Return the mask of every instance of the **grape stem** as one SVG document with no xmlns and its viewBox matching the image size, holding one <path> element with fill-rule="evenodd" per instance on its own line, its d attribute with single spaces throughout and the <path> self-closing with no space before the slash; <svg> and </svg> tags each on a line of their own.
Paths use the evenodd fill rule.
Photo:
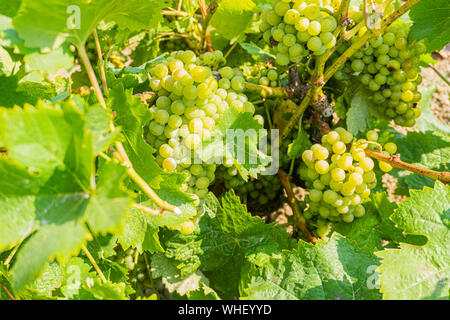
<svg viewBox="0 0 450 320">
<path fill-rule="evenodd" d="M 400 160 L 400 154 L 389 156 L 369 149 L 365 149 L 365 153 L 369 156 L 378 160 L 383 161 L 389 164 L 394 168 L 405 170 L 425 176 L 434 180 L 438 180 L 446 184 L 450 183 L 450 172 L 440 172 L 421 167 L 417 166 L 404 162 Z"/>
<path fill-rule="evenodd" d="M 245 85 L 245 89 L 246 91 L 255 92 L 259 93 L 262 97 L 270 96 L 272 97 L 289 98 L 289 96 L 287 92 L 281 87 L 275 87 L 275 88 L 257 84 L 246 82 Z"/>
<path fill-rule="evenodd" d="M 4 285 L 0 282 L 0 286 L 5 290 L 8 295 L 12 300 L 16 300 L 14 297 Z"/>
<path fill-rule="evenodd" d="M 134 203 L 130 206 L 133 208 L 137 209 L 147 213 L 153 216 L 159 216 L 162 212 L 161 210 L 157 210 L 146 207 L 136 203 Z"/>
<path fill-rule="evenodd" d="M 11 252 L 7 258 L 3 263 L 5 265 L 9 265 L 14 256 L 21 245 L 25 238 L 23 238 L 23 239 L 19 241 L 19 242 Z"/>
<path fill-rule="evenodd" d="M 438 75 L 441 79 L 442 80 L 449 86 L 450 86 L 450 81 L 438 70 L 430 63 L 428 66 L 430 68 Z"/>
<path fill-rule="evenodd" d="M 134 169 L 122 143 L 118 141 L 115 143 L 117 151 L 114 155 L 127 167 L 127 173 L 130 177 L 144 192 L 144 193 L 160 207 L 165 210 L 171 211 L 175 213 L 180 213 L 180 209 L 163 201 L 139 175 Z M 77 47 L 82 61 L 85 67 L 97 98 L 104 109 L 108 110 L 106 103 L 93 68 L 87 55 L 84 44 L 77 45 Z M 115 127 L 112 121 L 110 124 L 110 130 L 115 132 Z"/>
<path fill-rule="evenodd" d="M 178 10 L 163 10 L 162 13 L 163 15 L 172 16 L 180 16 L 185 17 L 189 16 L 189 13 Z"/>
<path fill-rule="evenodd" d="M 311 243 L 315 244 L 317 243 L 317 239 L 311 232 L 307 227 L 306 220 L 300 211 L 297 205 L 297 201 L 293 192 L 290 181 L 291 177 L 286 174 L 283 170 L 279 170 L 278 172 L 281 182 L 285 189 L 288 197 L 288 201 L 289 205 L 293 211 L 295 219 L 297 220 L 296 225 L 305 235 Z"/>
<path fill-rule="evenodd" d="M 94 36 L 99 63 L 100 70 L 103 88 L 103 92 L 106 98 L 107 96 L 107 99 L 109 95 L 108 91 L 108 87 L 106 79 L 105 68 L 102 52 L 101 46 L 96 28 L 94 28 L 93 34 Z"/>
<path fill-rule="evenodd" d="M 218 7 L 218 3 L 216 2 L 212 2 L 208 7 L 206 15 L 203 19 L 202 28 L 202 32 L 201 39 L 202 49 L 204 49 L 208 48 L 209 51 L 213 51 L 211 40 L 208 31 L 208 27 L 211 19 Z M 204 1 L 199 1 L 204 5 L 205 5 Z M 203 14 L 203 9 L 202 12 Z"/>
<path fill-rule="evenodd" d="M 86 246 L 83 246 L 82 249 L 93 266 L 94 268 L 97 272 L 103 282 L 106 283 L 107 281 L 104 275 L 99 267 L 96 262 L 92 255 L 90 253 Z"/>
</svg>

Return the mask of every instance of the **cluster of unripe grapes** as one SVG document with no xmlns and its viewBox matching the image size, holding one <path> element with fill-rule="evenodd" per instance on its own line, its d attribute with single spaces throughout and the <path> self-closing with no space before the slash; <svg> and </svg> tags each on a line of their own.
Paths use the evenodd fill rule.
<svg viewBox="0 0 450 320">
<path fill-rule="evenodd" d="M 146 131 L 146 140 L 158 151 L 156 162 L 167 172 L 177 171 L 186 174 L 187 178 L 183 191 L 197 195 L 201 199 L 207 195 L 209 185 L 215 180 L 216 164 L 206 164 L 198 159 L 194 154 L 202 147 L 202 142 L 211 138 L 211 132 L 219 121 L 221 116 L 227 109 L 232 108 L 242 112 L 249 112 L 253 113 L 255 109 L 253 105 L 242 92 L 245 87 L 245 81 L 241 72 L 227 67 L 221 68 L 217 74 L 203 63 L 213 64 L 217 62 L 222 63 L 223 55 L 219 53 L 207 53 L 200 58 L 196 56 L 194 52 L 188 50 L 175 52 L 165 60 L 152 67 L 149 71 L 151 89 L 156 92 L 158 97 L 155 103 L 151 108 L 152 118 Z"/>
<path fill-rule="evenodd" d="M 246 78 L 247 82 L 265 86 L 270 87 L 276 87 L 280 86 L 280 76 L 277 70 L 273 68 L 269 68 L 263 65 L 256 65 L 252 69 L 250 73 Z"/>
<path fill-rule="evenodd" d="M 143 254 L 138 254 L 135 248 L 129 248 L 126 250 L 118 249 L 116 256 L 114 258 L 115 262 L 125 266 L 128 271 L 128 276 L 131 284 L 136 291 L 136 296 L 149 296 L 155 292 L 153 286 L 149 277 L 145 259 L 144 260 Z M 136 253 L 138 255 L 136 262 Z"/>
<path fill-rule="evenodd" d="M 309 192 L 307 200 L 309 207 L 304 214 L 306 219 L 310 220 L 314 219 L 336 222 L 343 221 L 349 223 L 365 214 L 365 208 L 361 203 L 370 196 L 371 190 L 376 187 L 377 180 L 374 171 L 375 163 L 364 151 L 371 144 L 381 147 L 376 141 L 378 137 L 377 131 L 372 130 L 367 133 L 367 140 L 356 140 L 351 133 L 340 127 L 322 136 L 322 143 L 313 145 L 310 149 L 304 151 L 302 155 L 303 162 L 298 171 L 301 179 L 304 180 Z M 397 149 L 396 144 L 388 143 L 384 146 L 386 154 L 394 154 Z M 380 160 L 379 165 L 381 170 L 387 172 L 393 168 L 387 163 Z M 326 225 L 322 221 L 319 225 Z"/>
<path fill-rule="evenodd" d="M 259 175 L 258 179 L 249 179 L 248 182 L 241 178 L 235 167 L 225 168 L 227 167 L 223 167 L 217 171 L 217 177 L 223 179 L 225 187 L 227 190 L 233 189 L 238 196 L 249 204 L 255 204 L 258 206 L 264 206 L 279 196 L 282 186 L 278 175 Z"/>
<path fill-rule="evenodd" d="M 422 81 L 419 67 L 420 55 L 426 52 L 426 46 L 421 42 L 408 43 L 409 25 L 399 23 L 388 27 L 383 35 L 370 39 L 361 51 L 354 54 L 343 68 L 337 72 L 336 78 L 341 79 L 346 72 L 356 74 L 358 78 L 372 93 L 372 100 L 377 106 L 379 112 L 394 120 L 396 124 L 409 127 L 415 125 L 415 119 L 420 116 L 421 110 L 418 104 L 422 97 L 417 88 Z M 367 32 L 366 28 L 361 28 L 360 35 Z M 342 52 L 346 47 L 342 47 L 338 52 Z M 359 38 L 355 37 L 355 41 Z"/>
<path fill-rule="evenodd" d="M 273 47 L 276 54 L 276 63 L 284 67 L 290 63 L 299 63 L 310 53 L 317 56 L 323 55 L 327 49 L 333 48 L 336 44 L 336 38 L 333 33 L 337 27 L 337 21 L 330 13 L 334 12 L 333 6 L 329 5 L 332 1 L 322 0 L 274 0 L 271 8 L 262 11 L 260 29 L 263 33 L 263 39 Z"/>
</svg>

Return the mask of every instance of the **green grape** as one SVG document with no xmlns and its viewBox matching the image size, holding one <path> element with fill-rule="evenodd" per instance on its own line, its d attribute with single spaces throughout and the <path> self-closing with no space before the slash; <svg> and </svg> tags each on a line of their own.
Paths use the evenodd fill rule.
<svg viewBox="0 0 450 320">
<path fill-rule="evenodd" d="M 307 30 L 308 32 L 311 36 L 316 36 L 320 34 L 321 30 L 321 26 L 320 22 L 316 21 L 311 21 L 309 25 Z M 315 51 L 317 50 L 312 50 Z"/>
<path fill-rule="evenodd" d="M 185 222 L 180 225 L 180 233 L 181 233 L 185 235 L 191 234 L 194 231 L 195 227 L 194 223 L 190 221 L 186 222 Z"/>
<path fill-rule="evenodd" d="M 316 37 L 312 37 L 308 40 L 307 45 L 308 49 L 312 51 L 317 51 L 321 50 L 322 46 L 322 43 L 319 37 L 315 36 Z"/>
<path fill-rule="evenodd" d="M 392 143 L 393 142 L 389 142 L 384 145 L 384 149 L 390 154 L 391 154 L 391 155 L 396 153 L 397 149 L 397 148 L 396 144 Z"/>
</svg>

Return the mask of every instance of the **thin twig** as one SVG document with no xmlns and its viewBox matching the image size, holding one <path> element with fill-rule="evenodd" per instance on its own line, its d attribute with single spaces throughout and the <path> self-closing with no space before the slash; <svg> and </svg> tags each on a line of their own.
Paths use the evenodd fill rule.
<svg viewBox="0 0 450 320">
<path fill-rule="evenodd" d="M 185 17 L 189 16 L 189 13 L 178 10 L 164 10 L 160 12 L 163 14 L 161 15 L 174 16 L 180 16 Z"/>
<path fill-rule="evenodd" d="M 0 282 L 0 286 L 5 290 L 8 295 L 12 300 L 16 300 L 13 295 L 9 292 L 7 288 Z"/>
<path fill-rule="evenodd" d="M 4 265 L 9 265 L 12 259 L 22 243 L 24 239 L 24 237 L 15 247 L 11 252 L 7 258 L 4 262 Z"/>
<path fill-rule="evenodd" d="M 136 203 L 133 203 L 131 206 L 132 208 L 143 211 L 153 216 L 159 216 L 162 212 L 161 210 L 157 210 L 146 207 Z"/>
<path fill-rule="evenodd" d="M 232 51 L 233 51 L 236 46 L 237 46 L 238 43 L 237 40 L 225 54 L 224 56 L 225 60 Z"/>
<path fill-rule="evenodd" d="M 93 266 L 97 272 L 103 282 L 106 283 L 107 281 L 101 270 L 97 264 L 95 260 L 88 250 L 86 246 L 83 246 L 82 249 Z"/>
<path fill-rule="evenodd" d="M 369 156 L 378 160 L 383 161 L 389 164 L 394 168 L 405 170 L 425 176 L 434 180 L 438 180 L 446 184 L 450 183 L 450 172 L 440 172 L 421 167 L 417 166 L 404 162 L 400 160 L 400 154 L 389 156 L 383 154 L 369 149 L 365 149 L 365 153 Z"/>
<path fill-rule="evenodd" d="M 289 98 L 289 96 L 287 92 L 281 87 L 272 87 L 246 82 L 245 85 L 245 90 L 251 92 L 255 92 L 259 93 L 262 97 L 268 97 L 268 96 L 272 97 Z"/>
<path fill-rule="evenodd" d="M 103 59 L 101 46 L 96 28 L 95 27 L 93 33 L 95 41 L 97 53 L 99 61 L 100 70 L 103 88 L 103 92 L 106 98 L 107 96 L 107 99 L 109 95 L 108 91 L 108 87 L 106 79 L 105 68 L 104 61 Z"/>
<path fill-rule="evenodd" d="M 313 244 L 317 244 L 317 238 L 312 235 L 306 224 L 306 220 L 298 208 L 296 201 L 297 201 L 293 192 L 291 185 L 290 178 L 283 170 L 279 170 L 278 172 L 281 182 L 285 189 L 288 197 L 289 206 L 292 208 L 294 215 L 296 219 L 296 225 L 306 236 Z"/>
<path fill-rule="evenodd" d="M 218 3 L 216 2 L 212 2 L 209 6 L 207 10 L 207 14 L 202 23 L 202 27 L 201 44 L 203 49 L 207 48 L 208 46 L 208 50 L 213 51 L 212 46 L 211 40 L 209 35 L 208 28 L 211 19 L 218 7 Z"/>
<path fill-rule="evenodd" d="M 430 68 L 445 82 L 449 87 L 450 85 L 450 83 L 448 79 L 438 70 L 430 63 L 428 66 Z"/>
</svg>

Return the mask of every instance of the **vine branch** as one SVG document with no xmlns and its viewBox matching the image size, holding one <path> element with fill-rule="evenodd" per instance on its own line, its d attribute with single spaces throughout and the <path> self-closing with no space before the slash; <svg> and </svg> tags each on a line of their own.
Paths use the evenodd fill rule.
<svg viewBox="0 0 450 320">
<path fill-rule="evenodd" d="M 295 196 L 291 187 L 290 178 L 283 170 L 279 170 L 278 172 L 281 182 L 285 189 L 288 197 L 288 201 L 289 205 L 293 211 L 297 221 L 296 225 L 306 236 L 313 244 L 317 244 L 317 239 L 310 231 L 307 226 L 306 221 L 299 209 L 297 205 Z"/>
<path fill-rule="evenodd" d="M 450 172 L 440 172 L 421 167 L 417 166 L 404 162 L 400 160 L 400 154 L 389 156 L 383 154 L 369 149 L 365 149 L 365 153 L 369 156 L 378 160 L 383 161 L 389 164 L 394 168 L 405 170 L 425 176 L 434 180 L 438 180 L 446 184 L 450 183 Z"/>
<path fill-rule="evenodd" d="M 177 207 L 170 204 L 161 199 L 152 189 L 139 174 L 135 171 L 122 143 L 118 141 L 115 144 L 118 152 L 114 154 L 127 168 L 127 173 L 130 177 L 141 189 L 144 193 L 160 207 L 164 210 L 168 210 L 178 214 L 182 211 Z M 77 46 L 82 61 L 85 67 L 97 98 L 104 109 L 108 110 L 106 103 L 93 68 L 87 55 L 84 45 L 82 44 Z M 115 130 L 114 124 L 111 122 L 110 126 L 111 132 Z"/>
<path fill-rule="evenodd" d="M 94 36 L 99 63 L 101 76 L 103 88 L 103 92 L 106 98 L 107 96 L 107 99 L 109 95 L 108 91 L 108 87 L 106 79 L 105 69 L 101 46 L 96 28 L 94 28 L 93 34 Z"/>
<path fill-rule="evenodd" d="M 90 253 L 86 246 L 83 246 L 82 249 L 93 266 L 97 272 L 103 282 L 106 283 L 107 281 L 101 270 L 97 264 L 95 260 L 91 254 Z"/>
<path fill-rule="evenodd" d="M 14 297 L 4 285 L 0 282 L 0 286 L 5 290 L 8 295 L 12 300 L 16 300 Z"/>
<path fill-rule="evenodd" d="M 211 3 L 206 11 L 206 15 L 203 20 L 202 25 L 202 30 L 201 41 L 202 47 L 204 50 L 207 46 L 210 51 L 212 50 L 212 46 L 211 41 L 208 34 L 208 27 L 211 19 L 218 7 L 218 3 L 216 2 L 212 2 L 214 3 Z"/>
</svg>

